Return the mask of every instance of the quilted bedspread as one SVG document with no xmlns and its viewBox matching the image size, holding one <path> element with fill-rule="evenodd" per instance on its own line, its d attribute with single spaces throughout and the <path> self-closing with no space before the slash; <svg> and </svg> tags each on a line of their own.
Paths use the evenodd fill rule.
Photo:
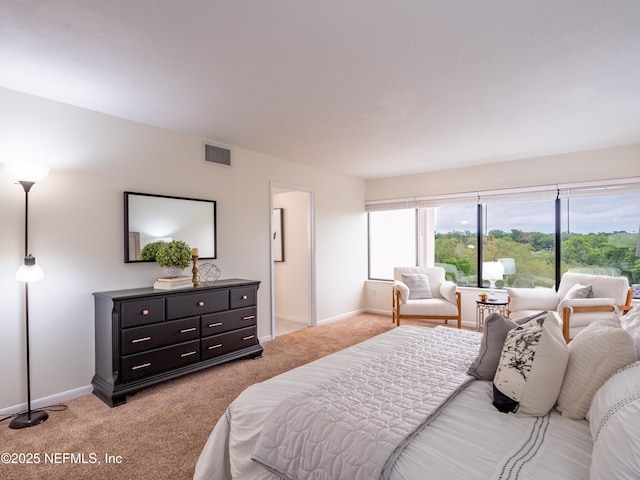
<svg viewBox="0 0 640 480">
<path fill-rule="evenodd" d="M 457 392 L 473 379 L 465 373 L 478 352 L 478 337 L 447 328 L 435 328 L 431 335 L 414 338 L 399 345 L 397 351 L 354 366 L 341 374 L 284 400 L 267 418 L 251 458 L 278 476 L 293 480 L 335 478 L 364 479 L 387 478 L 396 459 L 412 438 L 438 414 Z"/>
</svg>

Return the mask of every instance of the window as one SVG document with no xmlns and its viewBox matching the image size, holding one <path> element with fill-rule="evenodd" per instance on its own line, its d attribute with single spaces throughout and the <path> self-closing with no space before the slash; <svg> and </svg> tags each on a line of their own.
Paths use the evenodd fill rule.
<svg viewBox="0 0 640 480">
<path fill-rule="evenodd" d="M 504 278 L 496 282 L 497 287 L 553 287 L 562 274 L 568 271 L 627 277 L 635 292 L 635 298 L 640 298 L 640 245 L 638 227 L 640 216 L 640 178 L 515 189 L 420 198 L 369 205 L 369 278 L 391 279 L 393 267 L 400 265 L 433 264 L 444 267 L 447 278 L 460 285 L 475 286 L 479 284 L 479 262 L 500 261 L 504 267 Z M 395 206 L 400 210 L 384 210 Z"/>
<path fill-rule="evenodd" d="M 434 207 L 434 236 L 435 240 L 434 257 L 435 266 L 442 266 L 445 270 L 445 275 L 447 279 L 461 285 L 477 285 L 477 205 L 457 205 L 455 206 Z"/>
<path fill-rule="evenodd" d="M 402 209 L 400 210 L 392 210 L 369 212 L 369 279 L 393 280 L 393 268 L 397 266 L 417 266 L 417 209 Z"/>
<path fill-rule="evenodd" d="M 626 276 L 631 284 L 640 284 L 640 258 L 636 257 L 638 241 L 638 224 L 640 220 L 640 195 L 627 195 L 572 198 L 561 199 L 561 232 L 562 236 L 561 259 L 561 273 L 569 271 L 616 276 Z M 640 293 L 640 289 L 636 289 L 636 299 Z"/>
<path fill-rule="evenodd" d="M 551 200 L 498 203 L 491 203 L 483 206 L 484 213 L 483 242 L 483 262 L 501 261 L 505 267 L 505 273 L 502 280 L 496 281 L 496 287 L 552 287 L 555 283 L 555 201 Z M 488 286 L 489 282 L 485 281 L 482 286 Z"/>
</svg>

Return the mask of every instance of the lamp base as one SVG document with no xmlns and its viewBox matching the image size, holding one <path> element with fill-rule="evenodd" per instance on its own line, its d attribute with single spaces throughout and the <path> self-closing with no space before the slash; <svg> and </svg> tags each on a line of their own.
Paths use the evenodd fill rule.
<svg viewBox="0 0 640 480">
<path fill-rule="evenodd" d="M 20 429 L 35 426 L 40 424 L 47 420 L 49 415 L 46 411 L 38 410 L 34 410 L 36 411 L 27 412 L 17 415 L 9 424 L 9 428 L 16 429 Z"/>
<path fill-rule="evenodd" d="M 490 292 L 488 298 L 489 301 L 495 301 L 497 300 L 497 296 L 495 290 L 495 282 L 494 280 L 490 280 Z"/>
</svg>

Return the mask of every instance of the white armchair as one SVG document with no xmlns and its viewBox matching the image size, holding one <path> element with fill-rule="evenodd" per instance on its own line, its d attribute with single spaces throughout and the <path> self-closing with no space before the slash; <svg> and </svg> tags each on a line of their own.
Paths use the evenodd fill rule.
<svg viewBox="0 0 640 480">
<path fill-rule="evenodd" d="M 551 288 L 507 288 L 508 300 L 508 313 L 514 320 L 534 313 L 546 310 L 554 313 L 557 320 L 562 328 L 565 339 L 567 343 L 592 322 L 602 318 L 602 312 L 619 312 L 624 315 L 631 307 L 631 301 L 633 294 L 626 277 L 614 277 L 567 272 L 563 275 L 557 292 Z"/>
<path fill-rule="evenodd" d="M 456 284 L 445 279 L 445 270 L 441 267 L 395 267 L 394 272 L 394 282 L 392 294 L 392 307 L 393 315 L 392 320 L 399 326 L 401 318 L 428 319 L 442 319 L 448 324 L 448 320 L 457 320 L 457 328 L 461 328 L 461 298 Z"/>
</svg>

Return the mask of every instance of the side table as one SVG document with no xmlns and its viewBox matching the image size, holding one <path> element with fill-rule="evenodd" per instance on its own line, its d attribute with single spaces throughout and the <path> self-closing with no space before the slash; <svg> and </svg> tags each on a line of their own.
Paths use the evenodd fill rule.
<svg viewBox="0 0 640 480">
<path fill-rule="evenodd" d="M 486 316 L 492 313 L 497 312 L 506 315 L 506 308 L 509 302 L 505 301 L 492 301 L 488 300 L 486 301 L 476 300 L 476 326 L 478 330 L 482 330 Z"/>
</svg>

